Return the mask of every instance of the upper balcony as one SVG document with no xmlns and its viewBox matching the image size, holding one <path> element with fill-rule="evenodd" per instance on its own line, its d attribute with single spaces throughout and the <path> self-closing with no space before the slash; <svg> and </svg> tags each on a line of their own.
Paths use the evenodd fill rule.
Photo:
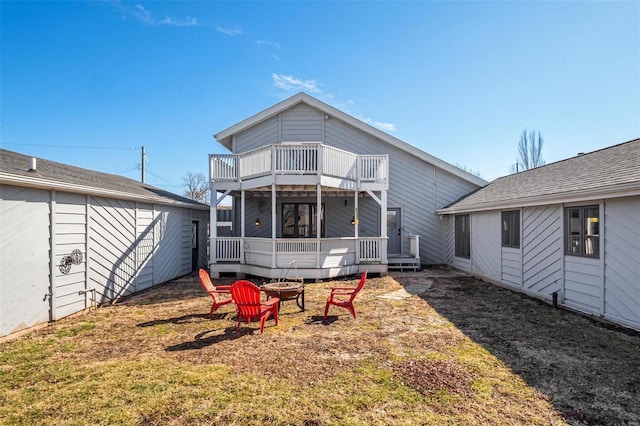
<svg viewBox="0 0 640 426">
<path fill-rule="evenodd" d="M 210 154 L 210 179 L 218 189 L 226 189 L 255 188 L 273 183 L 293 185 L 319 184 L 347 190 L 384 190 L 388 189 L 388 180 L 389 160 L 388 155 L 360 155 L 319 143 L 285 143 L 270 145 L 240 154 Z"/>
</svg>

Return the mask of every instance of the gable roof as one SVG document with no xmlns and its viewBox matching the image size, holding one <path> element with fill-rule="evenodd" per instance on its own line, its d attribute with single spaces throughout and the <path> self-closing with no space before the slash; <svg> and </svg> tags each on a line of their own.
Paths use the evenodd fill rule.
<svg viewBox="0 0 640 426">
<path fill-rule="evenodd" d="M 595 200 L 615 197 L 640 195 L 640 138 L 630 141 L 519 173 L 497 179 L 485 187 L 438 211 L 442 214 L 522 207 L 526 206 Z"/>
<path fill-rule="evenodd" d="M 485 186 L 488 182 L 455 166 L 429 154 L 368 124 L 349 115 L 303 92 L 297 94 L 274 105 L 226 129 L 214 135 L 215 139 L 232 152 L 232 136 L 271 117 L 300 103 L 305 103 L 356 128 L 361 131 L 368 134 L 410 154 L 424 161 L 440 168 L 454 175 L 479 186 Z"/>
<path fill-rule="evenodd" d="M 0 184 L 4 184 L 93 195 L 119 199 L 185 207 L 203 210 L 209 210 L 209 206 L 147 184 L 121 176 L 94 171 L 39 158 L 36 158 L 36 171 L 30 171 L 31 161 L 34 157 L 11 151 L 0 149 Z"/>
</svg>

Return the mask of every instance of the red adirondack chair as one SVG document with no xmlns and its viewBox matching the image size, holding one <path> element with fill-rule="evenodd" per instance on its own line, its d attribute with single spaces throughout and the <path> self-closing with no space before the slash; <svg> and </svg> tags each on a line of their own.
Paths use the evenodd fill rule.
<svg viewBox="0 0 640 426">
<path fill-rule="evenodd" d="M 265 322 L 272 314 L 276 325 L 278 324 L 278 308 L 279 298 L 275 297 L 265 302 L 261 302 L 261 291 L 256 285 L 248 281 L 242 280 L 235 282 L 231 287 L 231 295 L 236 307 L 236 311 L 238 316 L 238 322 L 236 329 L 237 331 L 243 318 L 248 324 L 252 318 L 260 318 L 260 334 L 264 333 L 263 332 Z"/>
<path fill-rule="evenodd" d="M 333 287 L 327 300 L 323 319 L 327 319 L 328 312 L 330 305 L 334 305 L 340 307 L 348 309 L 354 318 L 356 318 L 356 311 L 353 302 L 357 295 L 363 287 L 367 276 L 367 271 L 364 271 L 361 276 L 359 284 L 355 287 Z"/>
<path fill-rule="evenodd" d="M 205 290 L 206 290 L 213 300 L 213 303 L 211 308 L 210 315 L 214 313 L 219 307 L 233 302 L 233 299 L 231 297 L 223 299 L 220 296 L 220 294 L 230 294 L 230 286 L 214 286 L 211 280 L 209 273 L 203 269 L 199 269 L 199 275 L 200 281 Z"/>
</svg>

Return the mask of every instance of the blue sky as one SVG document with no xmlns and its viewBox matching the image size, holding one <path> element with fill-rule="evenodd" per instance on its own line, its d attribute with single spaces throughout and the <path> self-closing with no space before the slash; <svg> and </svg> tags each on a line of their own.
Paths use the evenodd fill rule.
<svg viewBox="0 0 640 426">
<path fill-rule="evenodd" d="M 147 148 L 147 182 L 178 193 L 187 172 L 208 174 L 208 154 L 225 152 L 212 135 L 302 90 L 443 160 L 479 171 L 486 180 L 507 174 L 517 155 L 517 145 L 522 129 L 538 129 L 545 138 L 543 156 L 547 163 L 640 137 L 640 2 L 480 2 L 147 2 L 102 1 L 90 2 L 1 2 L 1 76 L 0 147 L 69 164 L 139 179 L 140 146 Z"/>
</svg>

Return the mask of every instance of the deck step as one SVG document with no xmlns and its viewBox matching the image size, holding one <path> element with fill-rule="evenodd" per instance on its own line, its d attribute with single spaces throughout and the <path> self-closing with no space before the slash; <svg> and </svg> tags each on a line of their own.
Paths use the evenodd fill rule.
<svg viewBox="0 0 640 426">
<path fill-rule="evenodd" d="M 388 259 L 388 270 L 397 270 L 402 271 L 407 270 L 418 271 L 421 267 L 419 258 L 408 256 L 390 256 Z"/>
</svg>

